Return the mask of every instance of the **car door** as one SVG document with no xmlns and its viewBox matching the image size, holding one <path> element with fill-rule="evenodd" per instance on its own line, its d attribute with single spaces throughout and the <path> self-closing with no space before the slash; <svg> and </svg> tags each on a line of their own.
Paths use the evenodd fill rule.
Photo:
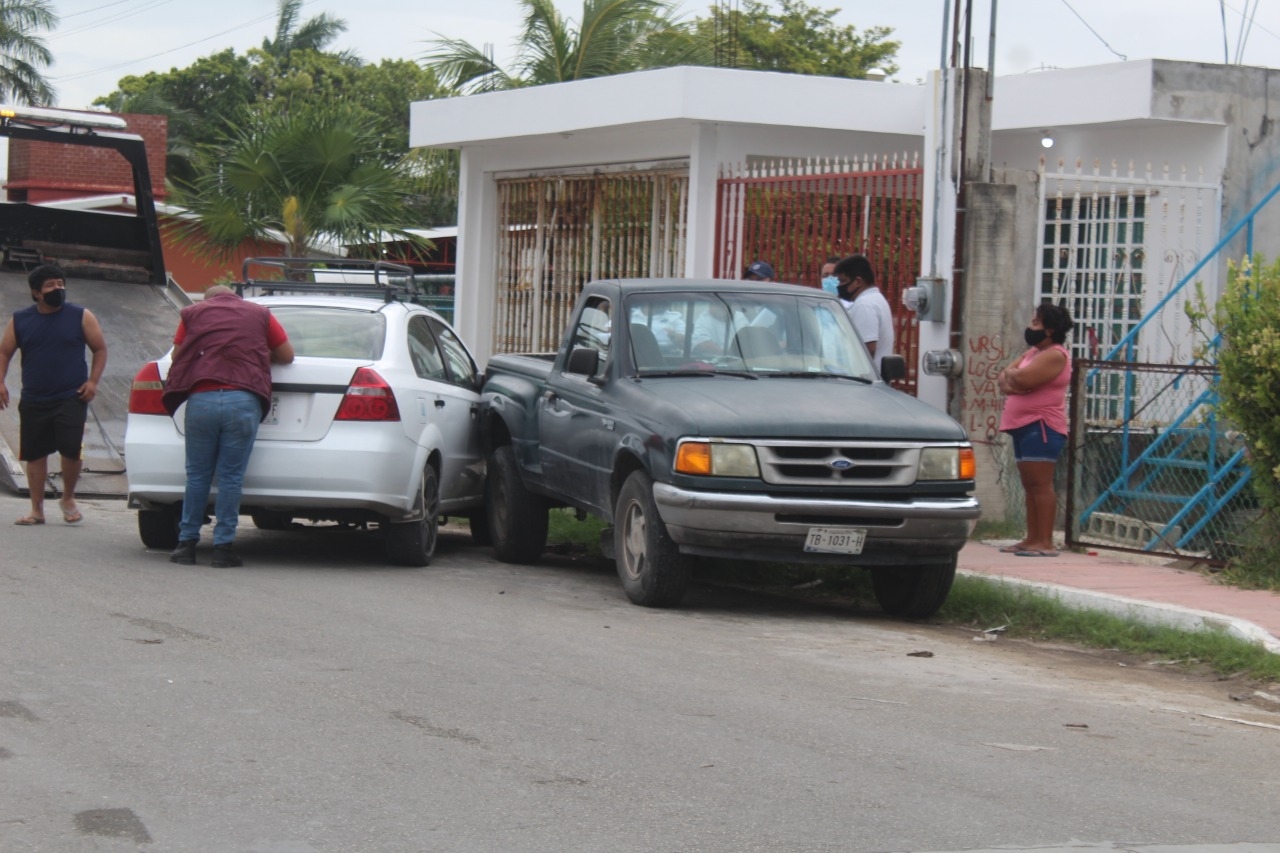
<svg viewBox="0 0 1280 853">
<path fill-rule="evenodd" d="M 574 497 L 605 510 L 609 501 L 607 491 L 616 434 L 615 425 L 607 408 L 604 381 L 612 362 L 612 303 L 605 297 L 595 296 L 584 305 L 569 341 L 570 348 L 588 348 L 598 351 L 597 371 L 590 377 L 553 370 L 537 406 L 539 429 L 539 451 L 547 486 L 561 494 Z"/>
<path fill-rule="evenodd" d="M 413 430 L 412 438 L 423 446 L 439 448 L 441 455 L 440 495 L 443 510 L 450 504 L 478 497 L 483 473 L 476 473 L 478 450 L 468 450 L 477 444 L 479 396 L 474 387 L 463 387 L 454 380 L 446 351 L 439 341 L 430 316 L 425 311 L 409 314 L 406 338 L 411 366 L 418 379 L 414 392 L 415 404 L 411 415 L 404 414 L 406 430 Z M 465 378 L 465 371 L 458 369 L 458 375 Z"/>
<path fill-rule="evenodd" d="M 449 438 L 451 451 L 461 464 L 457 486 L 459 499 L 480 499 L 483 494 L 485 472 L 479 425 L 480 399 L 480 373 L 470 353 L 452 328 L 435 317 L 428 317 L 428 323 L 436 339 L 447 370 L 448 382 L 453 386 L 458 402 L 465 402 L 468 415 L 466 429 L 457 429 Z"/>
</svg>

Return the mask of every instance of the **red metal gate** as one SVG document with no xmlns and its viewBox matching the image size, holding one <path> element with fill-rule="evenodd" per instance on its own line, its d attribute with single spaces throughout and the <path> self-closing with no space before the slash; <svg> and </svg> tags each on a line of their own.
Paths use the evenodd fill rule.
<svg viewBox="0 0 1280 853">
<path fill-rule="evenodd" d="M 895 318 L 896 352 L 907 360 L 908 378 L 898 386 L 909 393 L 917 393 L 918 331 L 914 313 L 902 306 L 901 290 L 914 284 L 920 268 L 922 170 L 918 155 L 861 160 L 815 160 L 756 163 L 722 169 L 717 191 L 716 251 L 714 273 L 717 277 L 739 278 L 746 264 L 759 258 L 773 265 L 777 280 L 819 287 L 821 267 L 827 257 L 861 252 L 868 256 Z"/>
</svg>

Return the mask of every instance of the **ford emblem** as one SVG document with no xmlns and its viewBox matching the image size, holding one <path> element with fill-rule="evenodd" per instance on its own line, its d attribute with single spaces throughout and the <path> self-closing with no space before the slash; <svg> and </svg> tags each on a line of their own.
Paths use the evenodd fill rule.
<svg viewBox="0 0 1280 853">
<path fill-rule="evenodd" d="M 854 463 L 848 459 L 840 458 L 830 462 L 830 466 L 834 469 L 843 471 L 853 467 Z"/>
</svg>

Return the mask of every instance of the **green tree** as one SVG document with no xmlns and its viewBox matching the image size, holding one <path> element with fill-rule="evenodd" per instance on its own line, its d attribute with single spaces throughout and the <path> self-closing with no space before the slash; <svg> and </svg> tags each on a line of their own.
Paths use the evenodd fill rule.
<svg viewBox="0 0 1280 853">
<path fill-rule="evenodd" d="M 562 17 L 552 0 L 519 0 L 524 12 L 523 27 L 517 43 L 517 55 L 512 70 L 502 69 L 485 51 L 461 39 L 437 39 L 425 59 L 441 80 L 465 93 L 571 81 L 660 67 L 710 64 L 710 55 L 701 41 L 693 37 L 691 29 L 675 19 L 674 4 L 661 0 L 584 0 L 580 22 Z"/>
<path fill-rule="evenodd" d="M 179 188 L 176 200 L 196 215 L 186 233 L 189 243 L 210 256 L 226 257 L 246 239 L 284 234 L 290 256 L 305 256 L 321 239 L 342 244 L 370 242 L 384 233 L 412 239 L 404 229 L 413 221 L 411 206 L 416 188 L 415 176 L 401 152 L 390 150 L 385 123 L 369 121 L 369 114 L 346 102 L 281 111 L 259 110 L 247 112 L 243 122 L 226 133 L 218 143 L 201 150 L 192 184 Z"/>
<path fill-rule="evenodd" d="M 779 10 L 760 0 L 743 0 L 741 9 L 729 9 L 719 6 L 712 7 L 710 17 L 696 19 L 698 37 L 712 45 L 722 64 L 737 68 L 850 78 L 864 78 L 868 69 L 880 68 L 893 75 L 898 69 L 894 60 L 901 43 L 889 40 L 892 28 L 873 26 L 860 32 L 852 25 L 838 26 L 832 18 L 842 10 L 838 8 L 823 9 L 807 5 L 803 0 L 779 0 Z"/>
<path fill-rule="evenodd" d="M 1280 260 L 1267 265 L 1260 256 L 1251 263 L 1230 267 L 1227 287 L 1216 304 L 1216 320 L 1223 344 L 1216 353 L 1221 376 L 1218 389 L 1222 411 L 1244 434 L 1248 443 L 1257 496 L 1274 518 L 1280 511 Z"/>
<path fill-rule="evenodd" d="M 303 21 L 299 18 L 305 0 L 278 0 L 278 17 L 274 38 L 264 38 L 261 51 L 285 63 L 293 52 L 299 50 L 322 51 L 347 29 L 346 22 L 325 12 Z"/>
<path fill-rule="evenodd" d="M 42 72 L 53 63 L 53 57 L 44 40 L 37 33 L 42 30 L 52 30 L 58 23 L 59 19 L 48 0 L 0 0 L 0 97 L 4 102 L 41 106 L 52 104 L 57 95 Z"/>
</svg>

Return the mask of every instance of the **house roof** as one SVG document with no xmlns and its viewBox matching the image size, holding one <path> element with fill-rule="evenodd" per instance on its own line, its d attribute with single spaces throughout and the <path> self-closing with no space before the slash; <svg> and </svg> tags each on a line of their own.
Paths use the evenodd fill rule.
<svg viewBox="0 0 1280 853">
<path fill-rule="evenodd" d="M 695 67 L 677 67 L 416 103 L 411 105 L 410 144 L 414 147 L 459 148 L 483 143 L 636 127 L 680 126 L 704 123 L 861 132 L 922 137 L 931 108 L 929 87 L 923 86 L 769 72 Z M 1209 87 L 1225 67 L 1163 60 L 1147 59 L 997 77 L 994 83 L 992 123 L 995 132 L 1082 125 L 1151 126 L 1174 121 L 1221 125 L 1212 115 L 1188 115 L 1159 96 L 1168 79 L 1200 73 Z"/>
</svg>

